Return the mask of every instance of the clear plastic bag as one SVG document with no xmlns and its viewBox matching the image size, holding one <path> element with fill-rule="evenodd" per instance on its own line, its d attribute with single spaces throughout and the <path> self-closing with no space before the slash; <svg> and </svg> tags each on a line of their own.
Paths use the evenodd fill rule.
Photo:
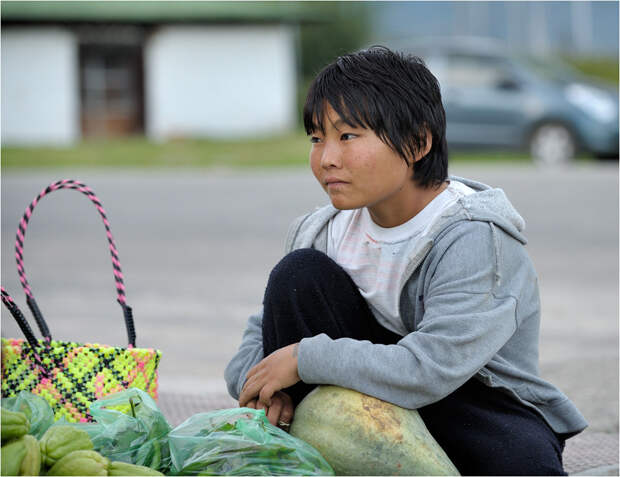
<svg viewBox="0 0 620 477">
<path fill-rule="evenodd" d="M 246 408 L 236 408 L 196 414 L 192 416 L 169 433 L 169 441 L 171 461 L 170 475 L 334 475 L 333 470 L 316 449 L 269 423 L 263 410 L 257 410 Z"/>
<path fill-rule="evenodd" d="M 1 399 L 1 406 L 8 410 L 16 412 L 23 412 L 27 416 L 30 423 L 30 429 L 28 433 L 39 439 L 42 437 L 45 432 L 54 422 L 54 413 L 48 402 L 42 397 L 26 391 L 21 391 L 17 396 L 9 397 Z"/>
<path fill-rule="evenodd" d="M 92 403 L 89 410 L 97 423 L 73 424 L 87 431 L 93 443 L 95 450 L 113 461 L 120 461 L 150 467 L 164 473 L 169 468 L 170 458 L 168 446 L 168 433 L 172 429 L 152 398 L 145 392 L 136 388 L 132 388 L 107 396 Z"/>
</svg>

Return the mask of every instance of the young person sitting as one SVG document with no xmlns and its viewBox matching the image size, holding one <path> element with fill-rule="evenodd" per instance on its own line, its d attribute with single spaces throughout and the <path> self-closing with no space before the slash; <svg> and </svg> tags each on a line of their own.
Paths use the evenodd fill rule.
<svg viewBox="0 0 620 477">
<path fill-rule="evenodd" d="M 420 59 L 376 47 L 340 57 L 321 71 L 310 86 L 304 110 L 304 125 L 311 139 L 310 166 L 316 178 L 329 197 L 331 204 L 302 216 L 291 225 L 286 243 L 286 254 L 270 273 L 261 312 L 250 317 L 239 349 L 225 370 L 229 391 L 241 405 L 265 410 L 270 421 L 286 428 L 293 418 L 295 405 L 318 384 L 330 384 L 352 389 L 406 408 L 418 410 L 428 428 L 462 474 L 489 475 L 565 475 L 561 460 L 565 439 L 587 427 L 584 418 L 568 398 L 538 375 L 540 307 L 537 275 L 525 249 L 524 222 L 502 191 L 468 179 L 449 176 L 444 114 L 438 82 Z"/>
</svg>

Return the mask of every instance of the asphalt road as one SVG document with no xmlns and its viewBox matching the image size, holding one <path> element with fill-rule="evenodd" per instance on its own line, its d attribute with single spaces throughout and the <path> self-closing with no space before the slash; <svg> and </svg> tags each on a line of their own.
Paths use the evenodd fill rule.
<svg viewBox="0 0 620 477">
<path fill-rule="evenodd" d="M 27 205 L 44 186 L 60 178 L 79 178 L 95 190 L 108 213 L 123 268 L 129 304 L 134 308 L 139 346 L 160 348 L 164 353 L 160 369 L 161 391 L 197 393 L 223 391 L 223 369 L 239 344 L 248 315 L 258 309 L 269 270 L 282 256 L 286 229 L 293 218 L 328 200 L 307 170 L 244 172 L 218 171 L 142 172 L 56 171 L 2 172 L 2 283 L 27 312 L 15 267 L 14 246 L 16 226 Z M 456 165 L 450 172 L 502 187 L 525 219 L 528 248 L 539 274 L 543 311 L 540 350 L 541 374 L 570 396 L 590 422 L 591 430 L 618 432 L 618 164 L 581 165 L 559 170 L 537 169 L 529 165 Z M 117 300 L 104 228 L 94 206 L 76 191 L 58 191 L 38 204 L 25 237 L 25 267 L 29 282 L 55 338 L 124 345 L 127 341 Z M 19 330 L 3 308 L 2 313 L 2 336 L 19 336 Z"/>
</svg>

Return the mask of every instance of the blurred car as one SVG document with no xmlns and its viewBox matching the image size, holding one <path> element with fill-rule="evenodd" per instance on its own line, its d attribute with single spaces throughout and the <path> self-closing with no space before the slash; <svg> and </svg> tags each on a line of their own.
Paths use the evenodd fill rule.
<svg viewBox="0 0 620 477">
<path fill-rule="evenodd" d="M 447 120 L 447 140 L 451 147 L 497 147 L 527 149 L 535 161 L 546 164 L 564 163 L 573 159 L 578 152 L 584 152 L 600 158 L 618 158 L 618 90 L 610 85 L 595 82 L 552 57 L 540 58 L 511 55 L 501 46 L 486 39 L 472 38 L 454 38 L 450 39 L 430 39 L 410 46 L 404 51 L 422 57 L 440 82 Z"/>
</svg>

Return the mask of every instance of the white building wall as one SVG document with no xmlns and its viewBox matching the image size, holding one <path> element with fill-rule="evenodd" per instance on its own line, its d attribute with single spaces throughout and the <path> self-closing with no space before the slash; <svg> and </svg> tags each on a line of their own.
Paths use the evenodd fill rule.
<svg viewBox="0 0 620 477">
<path fill-rule="evenodd" d="M 2 29 L 1 36 L 1 136 L 3 145 L 68 145 L 80 138 L 79 113 L 78 52 L 77 40 L 71 32 L 59 28 L 43 27 L 11 27 Z"/>
<path fill-rule="evenodd" d="M 296 119 L 296 67 L 294 29 L 287 26 L 168 26 L 157 30 L 145 44 L 145 102 L 147 135 L 153 139 L 162 140 L 172 137 L 245 137 L 287 131 L 294 127 Z"/>
</svg>

